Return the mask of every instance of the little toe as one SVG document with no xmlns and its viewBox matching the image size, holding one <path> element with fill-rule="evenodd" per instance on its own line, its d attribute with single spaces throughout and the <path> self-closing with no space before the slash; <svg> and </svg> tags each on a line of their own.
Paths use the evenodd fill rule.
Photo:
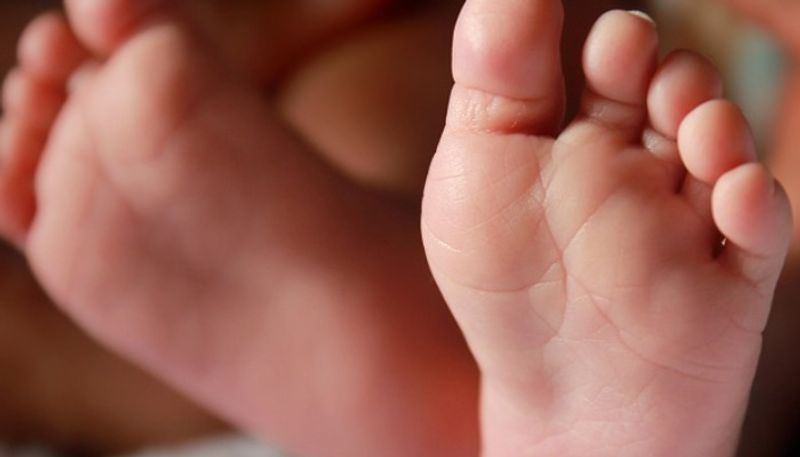
<svg viewBox="0 0 800 457">
<path fill-rule="evenodd" d="M 21 67 L 26 73 L 39 80 L 52 83 L 57 86 L 62 85 L 70 76 L 90 55 L 80 43 L 72 31 L 64 16 L 59 13 L 45 13 L 30 23 L 20 39 L 17 52 Z"/>
<path fill-rule="evenodd" d="M 678 130 L 677 141 L 680 158 L 687 172 L 680 191 L 688 204 L 701 219 L 707 229 L 708 238 L 711 245 L 710 252 L 717 255 L 723 237 L 715 223 L 712 212 L 712 191 L 718 179 L 727 172 L 739 166 L 756 160 L 754 140 L 746 120 L 737 106 L 727 100 L 712 100 L 701 105 L 686 115 Z"/>
<path fill-rule="evenodd" d="M 647 92 L 657 65 L 658 37 L 654 22 L 642 13 L 615 10 L 604 14 L 597 22 L 588 37 L 583 57 L 588 89 L 581 108 L 582 114 L 602 125 L 607 126 L 624 134 L 628 139 L 636 139 L 640 136 L 647 113 L 646 104 Z"/>
<path fill-rule="evenodd" d="M 100 56 L 108 56 L 112 53 L 131 36 L 143 27 L 163 17 L 167 9 L 175 3 L 167 0 L 66 0 L 65 3 L 69 20 L 80 41 L 94 53 Z"/>
<path fill-rule="evenodd" d="M 760 287 L 762 292 L 771 294 L 783 265 L 791 241 L 792 231 L 792 217 L 788 197 L 780 185 L 762 164 L 750 163 L 738 167 L 724 174 L 714 187 L 712 205 L 714 219 L 719 229 L 726 239 L 726 244 L 720 258 L 724 262 L 754 285 Z"/>
<path fill-rule="evenodd" d="M 467 0 L 457 24 L 454 41 L 453 71 L 456 84 L 451 102 L 448 125 L 456 128 L 481 131 L 520 132 L 536 134 L 554 134 L 561 125 L 564 108 L 564 89 L 560 53 L 561 32 L 563 24 L 563 9 L 559 0 L 512 0 L 499 3 L 493 0 Z"/>
</svg>

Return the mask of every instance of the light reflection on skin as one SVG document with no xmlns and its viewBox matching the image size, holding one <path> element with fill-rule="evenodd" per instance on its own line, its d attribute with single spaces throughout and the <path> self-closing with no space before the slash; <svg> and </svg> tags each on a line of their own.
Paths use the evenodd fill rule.
<svg viewBox="0 0 800 457">
<path fill-rule="evenodd" d="M 0 257 L 9 261 L 0 263 L 0 271 L 3 277 L 21 277 L 16 283 L 16 289 L 9 287 L 0 287 L 3 295 L 0 300 L 21 306 L 25 306 L 34 301 L 42 306 L 37 307 L 42 316 L 41 321 L 51 322 L 53 329 L 47 331 L 49 342 L 52 346 L 47 351 L 58 355 L 58 360 L 40 356 L 36 351 L 44 351 L 45 347 L 34 343 L 40 334 L 32 334 L 15 341 L 4 347 L 0 347 L 0 360 L 6 355 L 4 349 L 14 348 L 13 354 L 17 364 L 21 360 L 42 364 L 52 363 L 45 372 L 54 373 L 48 383 L 42 383 L 45 387 L 59 384 L 64 388 L 69 387 L 68 382 L 75 382 L 72 392 L 84 389 L 89 391 L 107 389 L 109 386 L 98 386 L 93 383 L 114 378 L 103 375 L 114 371 L 114 376 L 136 378 L 140 375 L 125 375 L 132 369 L 117 361 L 113 361 L 101 350 L 73 331 L 70 325 L 60 318 L 53 308 L 49 306 L 29 279 L 21 279 L 26 273 L 24 267 L 14 256 L 3 251 Z M 788 99 L 799 101 L 793 104 L 787 103 L 780 125 L 786 126 L 780 133 L 774 161 L 778 175 L 783 175 L 791 194 L 800 196 L 800 179 L 793 179 L 787 171 L 800 170 L 800 154 L 796 154 L 796 145 L 800 144 L 800 108 L 800 82 L 795 82 L 797 96 Z M 586 0 L 564 0 L 568 11 L 584 11 L 584 16 L 568 13 L 568 17 L 571 22 L 566 27 L 569 37 L 567 41 L 571 43 L 582 43 L 586 31 L 594 16 L 610 5 L 627 9 L 639 7 L 635 2 L 627 1 L 605 2 Z M 797 20 L 791 20 L 800 16 L 800 3 L 793 0 L 783 0 L 778 8 L 783 8 L 784 13 L 763 20 L 776 25 L 782 37 L 791 37 L 792 48 L 800 51 L 800 31 L 795 33 L 791 30 L 797 30 Z M 364 136 L 363 141 L 356 146 L 369 152 L 393 149 L 400 151 L 416 151 L 420 154 L 429 154 L 436 139 L 435 134 L 420 138 L 407 138 L 408 146 L 393 144 L 382 148 L 378 143 L 374 143 L 384 137 L 377 128 L 370 131 L 377 139 Z M 75 351 L 74 356 L 88 360 L 86 378 L 64 378 L 55 383 L 60 376 L 57 372 L 47 371 L 58 367 L 57 363 L 70 356 L 70 350 Z M 578 68 L 578 61 L 580 54 L 577 49 L 565 52 L 565 57 L 568 75 L 578 75 L 577 71 L 569 70 Z M 216 426 L 215 422 L 205 419 L 202 413 L 189 409 L 187 414 L 196 414 L 198 423 L 203 425 L 197 429 L 205 431 Z M 0 389 L 0 406 L 5 398 L 8 404 L 16 397 L 20 397 L 13 388 Z M 0 44 L 14 43 L 8 32 L 14 28 L 0 27 Z M 28 2 L 4 2 L 0 7 L 22 9 L 33 5 Z M 310 109 L 302 111 L 311 114 L 299 115 L 312 126 L 318 124 L 312 115 L 320 111 Z M 785 361 L 779 357 L 771 356 L 765 366 L 776 366 Z M 364 108 L 364 116 L 369 116 L 372 109 L 383 109 L 383 105 L 366 106 Z M 750 6 L 760 2 L 767 3 L 762 0 L 728 0 L 738 4 L 743 4 L 749 1 Z M 11 413 L 11 408 L 0 408 L 0 431 L 4 423 L 2 415 Z M 779 314 L 781 322 L 797 322 L 792 315 Z M 766 347 L 770 354 L 783 354 L 776 351 L 778 347 L 772 348 L 768 337 Z M 420 118 L 414 111 L 402 114 L 414 120 Z M 157 388 L 143 380 L 140 389 L 152 389 Z M 357 150 L 350 146 L 344 147 L 334 138 L 332 142 L 340 145 L 342 150 L 352 151 Z M 62 342 L 53 341 L 54 335 L 68 335 Z M 76 422 L 75 417 L 61 417 L 67 424 Z M 13 16 L 0 12 L 0 18 L 7 20 Z M 323 69 L 320 74 L 307 76 L 311 78 L 324 78 Z M 388 119 L 386 124 L 390 125 L 404 119 Z M 44 396 L 46 394 L 35 394 L 25 393 L 22 397 Z M 424 160 L 416 160 L 414 167 L 424 166 Z M 797 14 L 793 16 L 789 14 L 787 8 L 795 8 Z M 84 424 L 93 424 L 93 418 L 84 418 Z M 574 79 L 569 83 L 575 86 L 580 84 L 580 79 Z M 359 117 L 355 116 L 350 120 L 358 125 L 360 122 Z M 320 131 L 311 134 L 325 135 L 333 134 L 329 132 Z M 319 142 L 332 143 L 320 137 Z M 4 318 L 16 314 L 6 312 Z M 763 19 L 765 13 L 761 12 L 757 16 Z M 419 168 L 408 172 L 419 173 Z M 0 365 L 0 374 L 4 371 L 3 365 Z M 766 447 L 766 441 L 762 441 L 761 445 Z M 760 397 L 756 396 L 756 406 Z M 179 404 L 180 400 L 170 400 Z M 17 417 L 22 417 L 22 412 L 19 412 Z M 316 69 L 308 67 L 309 72 Z M 26 347 L 29 351 L 19 350 Z M 370 62 L 361 62 L 363 66 Z M 443 71 L 437 67 L 436 72 Z M 340 58 L 348 58 L 345 54 Z M 97 422 L 98 427 L 104 425 Z M 679 0 L 665 0 L 675 2 Z M 35 411 L 28 408 L 28 412 Z M 773 329 L 780 330 L 779 326 Z M 162 402 L 169 403 L 168 399 Z M 323 99 L 320 103 L 327 102 Z M 772 396 L 769 401 L 774 401 Z M 443 59 L 448 58 L 444 54 Z M 749 442 L 747 437 L 745 443 Z"/>
</svg>

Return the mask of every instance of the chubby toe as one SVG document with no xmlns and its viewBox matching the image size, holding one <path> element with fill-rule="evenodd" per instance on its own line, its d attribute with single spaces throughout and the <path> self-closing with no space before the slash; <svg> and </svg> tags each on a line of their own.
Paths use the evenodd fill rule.
<svg viewBox="0 0 800 457">
<path fill-rule="evenodd" d="M 646 115 L 646 98 L 648 89 L 657 65 L 658 36 L 654 23 L 647 17 L 642 14 L 616 10 L 604 14 L 597 22 L 588 37 L 584 52 L 583 62 L 588 88 L 582 107 L 582 114 L 624 134 L 632 139 L 636 137 L 643 125 Z"/>
<path fill-rule="evenodd" d="M 687 115 L 680 126 L 678 133 L 678 144 L 681 157 L 687 169 L 692 176 L 707 184 L 712 184 L 729 170 L 756 159 L 755 143 L 748 123 L 738 106 L 726 100 L 714 100 L 703 104 Z"/>
<path fill-rule="evenodd" d="M 701 104 L 723 96 L 723 87 L 722 80 L 714 65 L 702 56 L 691 51 L 676 51 L 669 55 L 661 65 L 651 83 L 648 94 L 648 104 L 649 117 L 652 127 L 667 138 L 676 139 L 680 125 L 686 116 Z"/>
<path fill-rule="evenodd" d="M 17 51 L 20 64 L 26 73 L 40 80 L 60 85 L 69 78 L 73 71 L 89 57 L 87 50 L 81 45 L 69 26 L 65 17 L 61 13 L 50 12 L 42 15 L 35 19 L 26 29 L 19 42 Z"/>
<path fill-rule="evenodd" d="M 782 187 L 763 165 L 753 163 L 740 166 L 724 174 L 719 180 L 714 188 L 712 206 L 715 222 L 727 241 L 722 257 L 753 282 L 760 285 L 766 290 L 772 290 L 788 250 L 792 234 L 792 217 L 788 198 Z"/>
</svg>

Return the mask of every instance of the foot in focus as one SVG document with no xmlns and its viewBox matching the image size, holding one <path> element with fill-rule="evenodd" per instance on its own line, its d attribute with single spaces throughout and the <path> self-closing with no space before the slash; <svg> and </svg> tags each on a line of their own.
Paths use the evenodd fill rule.
<svg viewBox="0 0 800 457">
<path fill-rule="evenodd" d="M 502 7 L 489 0 L 467 0 L 456 33 L 453 91 L 447 125 L 428 178 L 422 221 L 425 244 L 432 270 L 478 361 L 482 375 L 482 417 L 484 456 L 727 456 L 733 453 L 747 402 L 772 297 L 792 233 L 788 199 L 768 171 L 755 161 L 754 145 L 747 123 L 736 106 L 721 99 L 721 84 L 713 66 L 697 55 L 678 51 L 659 63 L 657 33 L 649 17 L 617 10 L 600 17 L 586 43 L 583 62 L 587 83 L 579 115 L 565 128 L 560 128 L 565 101 L 559 55 L 562 15 L 560 1 L 505 1 Z"/>
</svg>

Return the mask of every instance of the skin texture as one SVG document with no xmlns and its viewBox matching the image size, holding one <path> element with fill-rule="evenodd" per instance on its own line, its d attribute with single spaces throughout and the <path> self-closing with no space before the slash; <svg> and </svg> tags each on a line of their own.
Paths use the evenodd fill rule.
<svg viewBox="0 0 800 457">
<path fill-rule="evenodd" d="M 270 68 L 249 65 L 276 60 L 285 63 L 275 68 L 285 68 L 286 62 L 300 59 L 281 49 L 275 50 L 263 43 L 272 41 L 272 31 L 261 27 L 261 14 L 271 13 L 271 3 L 224 2 L 210 6 L 194 2 L 202 7 L 198 14 L 220 49 L 229 50 L 227 58 L 269 92 L 277 92 L 278 109 L 314 143 L 319 145 L 320 154 L 334 165 L 341 164 L 345 175 L 358 176 L 353 170 L 367 170 L 361 181 L 392 193 L 409 193 L 411 202 L 417 199 L 430 156 L 436 145 L 449 90 L 449 47 L 444 36 L 450 34 L 456 13 L 455 9 L 441 7 L 417 9 L 399 15 L 399 20 L 372 20 L 370 26 L 359 26 L 350 32 L 336 32 L 341 45 L 324 52 L 296 70 L 283 75 L 274 74 Z M 199 411 L 186 410 L 186 418 L 169 421 L 172 426 L 153 427 L 146 435 L 134 435 L 136 439 L 125 439 L 152 415 L 171 417 L 165 410 L 173 403 L 161 398 L 157 401 L 135 403 L 140 415 L 127 408 L 127 422 L 109 421 L 103 408 L 83 408 L 77 411 L 57 400 L 63 397 L 52 391 L 53 382 L 32 383 L 42 390 L 30 394 L 30 385 L 17 377 L 18 381 L 2 391 L 10 399 L 49 398 L 55 399 L 38 409 L 27 403 L 1 409 L 7 416 L 0 423 L 6 431 L 63 446 L 102 452 L 117 452 L 144 445 L 162 443 L 216 429 L 216 423 Z M 18 331 L 7 346 L 9 363 L 30 367 L 32 373 L 50 373 L 47 379 L 60 379 L 59 385 L 72 392 L 114 391 L 117 379 L 139 379 L 130 367 L 120 362 L 103 363 L 109 356 L 69 326 L 38 292 L 32 281 L 28 280 L 29 287 L 17 294 L 7 294 L 6 299 L 22 309 L 30 296 L 37 298 L 34 316 L 53 323 L 52 342 L 59 347 L 59 355 L 67 360 L 86 359 L 95 361 L 85 364 L 85 376 L 75 382 L 60 372 L 61 365 L 37 355 L 41 345 L 30 343 L 32 336 Z M 593 2 L 590 8 L 575 1 L 567 1 L 570 22 L 565 57 L 573 69 L 580 58 L 579 48 L 594 18 L 605 8 L 631 5 L 624 2 Z M 425 103 L 409 104 L 406 109 L 385 110 L 385 98 L 404 93 L 417 93 L 420 89 L 428 91 L 429 100 L 419 97 L 411 98 Z M 427 53 L 417 54 L 413 43 L 433 39 L 441 40 L 442 48 L 426 47 Z M 16 258 L 10 258 L 6 267 L 8 271 L 24 278 L 29 275 Z M 329 122 L 319 122 L 319 112 L 328 113 L 341 124 L 339 130 L 325 129 Z M 338 77 L 340 69 L 373 76 L 362 81 Z M 37 46 L 32 45 L 34 59 L 47 67 L 61 62 L 46 55 L 36 58 Z M 28 328 L 24 320 L 14 324 L 19 314 L 11 313 L 7 322 L 15 327 Z M 395 65 L 383 57 L 392 54 L 402 57 L 403 65 Z M 151 381 L 138 387 L 149 392 L 161 389 Z M 77 344 L 68 343 L 53 335 L 71 334 Z M 410 126 L 404 135 L 394 134 L 396 124 Z M 358 131 L 358 135 L 340 137 L 340 130 Z M 333 22 L 355 24 L 354 15 Z M 364 119 L 380 121 L 364 129 Z M 218 13 L 216 22 L 210 20 L 209 11 Z M 73 430 L 74 423 L 84 424 L 84 430 Z M 271 59 L 252 59 L 259 52 Z M 572 79 L 578 83 L 582 80 L 577 70 Z M 352 15 L 353 10 L 348 10 L 337 17 Z M 61 430 L 70 430 L 66 441 Z M 88 399 L 102 399 L 89 394 Z"/>
<path fill-rule="evenodd" d="M 279 108 L 283 114 L 332 164 L 357 182 L 380 191 L 407 198 L 418 205 L 433 152 L 439 140 L 451 85 L 450 56 L 452 29 L 463 1 L 434 2 L 423 8 L 417 8 L 397 21 L 376 24 L 353 35 L 340 46 L 325 53 L 310 63 L 301 67 L 279 92 Z M 564 4 L 566 11 L 564 58 L 568 87 L 577 89 L 569 93 L 577 94 L 582 86 L 581 49 L 591 26 L 599 15 L 612 8 L 632 9 L 642 6 L 636 1 L 610 0 L 587 2 L 581 0 L 566 0 Z M 577 109 L 578 96 L 569 96 L 566 113 L 574 114 Z"/>
<path fill-rule="evenodd" d="M 800 374 L 789 368 L 797 365 L 792 349 L 795 345 L 793 324 L 798 318 L 794 305 L 797 294 L 795 268 L 790 266 L 782 278 L 772 318 L 766 334 L 764 356 L 760 366 L 747 422 L 744 430 L 741 454 L 754 456 L 779 455 L 794 435 L 799 421 L 795 414 L 800 408 Z M 800 179 L 796 179 L 792 171 L 800 168 L 796 161 L 795 146 L 800 140 L 796 135 L 799 116 L 796 107 L 800 106 L 795 75 L 792 67 L 789 73 L 784 96 L 780 98 L 785 101 L 777 116 L 781 121 L 775 130 L 780 144 L 772 150 L 770 166 L 785 185 L 794 205 L 800 200 Z M 583 81 L 577 44 L 582 42 L 592 21 L 605 8 L 615 7 L 628 9 L 643 8 L 636 2 L 594 2 L 566 1 L 565 52 L 567 87 L 579 88 Z M 332 104 L 324 97 L 300 97 L 293 95 L 295 85 L 289 85 L 287 100 L 312 101 L 316 103 L 305 118 L 297 114 L 300 109 L 289 106 L 287 110 L 289 117 L 297 116 L 299 125 L 311 126 L 305 133 L 316 139 L 314 127 L 320 130 L 319 141 L 334 145 L 324 134 L 329 123 L 321 122 L 314 114 L 321 111 L 334 113 L 333 117 L 344 124 L 343 130 L 354 130 L 360 126 L 363 119 L 374 119 L 385 113 L 378 97 L 375 103 L 368 97 L 357 97 L 358 101 L 366 100 L 363 116 L 348 116 L 352 111 L 344 108 L 338 97 L 332 97 Z M 311 65 L 299 73 L 300 85 L 307 85 L 310 93 L 317 95 L 325 88 L 340 82 L 346 90 L 350 81 L 337 81 L 335 72 Z M 360 148 L 360 140 L 370 138 L 370 133 L 377 133 L 378 140 L 386 137 L 377 127 L 359 136 L 347 137 L 359 143 L 347 142 L 342 154 L 355 150 L 368 153 L 352 155 L 357 158 L 364 157 L 371 151 L 395 148 L 402 140 L 415 137 L 393 138 L 393 143 L 382 148 Z M 775 4 L 754 1 L 751 6 L 762 8 L 762 13 L 772 6 L 777 6 L 770 11 L 773 16 L 786 15 L 786 9 Z M 365 55 L 358 61 L 362 66 L 352 74 L 368 74 L 372 66 L 381 64 Z M 419 144 L 428 144 L 423 150 L 432 150 L 431 145 L 438 141 L 438 136 L 417 136 Z M 343 67 L 347 64 L 335 56 L 321 59 L 330 62 L 333 69 Z M 411 159 L 383 170 L 393 173 L 414 162 L 413 153 Z M 578 97 L 572 96 L 570 100 L 568 112 L 575 112 Z M 387 125 L 407 123 L 405 117 L 387 123 Z M 428 170 L 419 171 L 400 176 L 418 176 Z M 394 88 L 408 78 L 396 78 L 403 81 L 391 81 Z M 388 76 L 401 74 L 393 66 Z M 394 177 L 385 182 L 397 182 L 406 179 Z M 696 77 L 703 78 L 714 72 L 710 70 Z M 377 155 L 385 164 L 386 155 Z M 568 95 L 578 94 L 579 90 L 571 90 Z M 332 132 L 331 140 L 339 136 L 336 132 Z M 352 45 L 356 54 L 361 48 Z M 411 152 L 421 149 L 405 148 Z M 364 83 L 360 81 L 354 92 Z M 313 72 L 310 76 L 306 75 L 307 70 Z"/>
<path fill-rule="evenodd" d="M 625 456 L 652 455 L 729 456 L 735 449 L 774 289 L 790 241 L 791 223 L 788 199 L 763 166 L 755 163 L 754 144 L 743 116 L 732 103 L 713 99 L 721 86 L 700 56 L 657 61 L 657 35 L 649 20 L 620 10 L 602 16 L 587 41 L 583 63 L 588 82 L 580 114 L 565 130 L 559 126 L 564 107 L 559 59 L 561 7 L 557 1 L 509 1 L 500 6 L 488 0 L 467 1 L 456 31 L 454 51 L 454 87 L 447 124 L 428 179 L 423 209 L 422 232 L 431 268 L 476 357 L 482 374 L 482 426 L 485 456 L 594 455 Z"/>
<path fill-rule="evenodd" d="M 277 80 L 288 80 L 287 88 L 282 96 L 281 109 L 286 115 L 307 136 L 325 147 L 320 147 L 323 154 L 330 154 L 332 164 L 343 164 L 342 169 L 369 185 L 395 193 L 398 191 L 416 193 L 420 176 L 424 175 L 427 152 L 432 150 L 438 136 L 434 133 L 434 116 L 423 124 L 428 126 L 421 135 L 399 135 L 386 142 L 387 135 L 379 133 L 385 130 L 390 131 L 385 126 L 391 126 L 393 122 L 411 124 L 422 114 L 431 114 L 430 105 L 414 107 L 397 114 L 397 120 L 389 117 L 360 135 L 337 139 L 337 134 L 343 130 L 361 128 L 364 119 L 375 119 L 377 114 L 384 114 L 388 111 L 382 109 L 381 97 L 386 95 L 380 89 L 380 84 L 376 84 L 374 103 L 372 97 L 356 97 L 359 93 L 353 90 L 353 100 L 367 100 L 359 110 L 341 110 L 342 97 L 319 97 L 327 92 L 338 94 L 339 87 L 349 88 L 352 81 L 340 81 L 336 79 L 338 68 L 352 68 L 354 74 L 368 73 L 375 68 L 386 68 L 387 64 L 381 61 L 381 51 L 389 50 L 402 54 L 404 47 L 409 42 L 404 39 L 406 33 L 410 34 L 411 24 L 415 26 L 422 37 L 439 36 L 452 20 L 447 14 L 434 13 L 435 18 L 428 19 L 429 15 L 414 15 L 413 19 L 400 21 L 399 25 L 372 27 L 365 32 L 345 36 L 344 50 L 335 50 L 325 53 L 321 61 L 301 66 L 299 71 L 290 73 L 297 76 L 296 81 L 292 82 L 293 77 L 286 78 L 285 68 L 290 66 L 287 62 L 275 67 L 282 69 L 278 73 L 284 75 L 279 78 L 271 77 L 272 70 L 247 69 L 245 63 L 241 66 L 255 79 L 265 82 L 266 87 L 271 87 Z M 272 51 L 261 46 L 251 46 L 254 42 L 252 28 L 224 26 L 229 30 L 244 30 L 248 32 L 235 35 L 229 43 L 220 46 L 237 50 L 232 59 L 247 62 L 257 60 L 266 61 L 290 62 L 299 59 L 296 57 L 285 58 L 293 54 L 269 54 L 271 59 L 251 59 L 252 54 Z M 443 76 L 442 59 L 437 64 L 429 66 L 436 71 L 424 73 L 422 78 L 412 83 L 427 88 L 442 85 L 448 78 Z M 568 10 L 568 19 L 583 24 L 583 29 L 572 25 L 566 26 L 567 32 L 584 34 L 593 14 L 580 15 L 569 14 L 570 8 L 578 8 L 580 2 L 565 2 Z M 342 128 L 325 130 L 326 123 L 318 121 L 316 115 L 319 109 L 326 109 L 336 119 L 343 123 Z M 238 13 L 232 7 L 222 15 L 225 19 L 224 24 L 241 24 L 245 19 L 249 20 L 251 15 Z M 401 73 L 395 72 L 382 72 L 385 76 L 380 81 L 394 81 L 385 85 L 395 87 L 400 83 L 408 84 L 409 79 L 398 77 Z M 770 405 L 779 404 L 783 405 L 794 404 L 785 402 L 786 397 L 776 397 L 782 391 L 770 388 L 763 389 L 769 399 L 782 398 L 782 401 L 769 400 Z M 100 373 L 123 371 L 122 366 L 111 363 L 107 365 L 99 364 L 93 371 Z M 575 63 L 579 63 L 579 53 L 567 51 L 568 68 L 576 68 Z M 108 378 L 105 376 L 88 377 L 80 385 L 92 386 L 91 381 Z M 429 68 L 418 63 L 412 64 L 414 56 L 410 55 L 407 66 L 415 68 Z M 761 430 L 770 430 L 769 435 L 773 435 L 772 428 L 766 427 L 763 420 L 757 421 Z M 444 92 L 433 91 L 430 97 L 435 97 L 439 92 L 438 100 L 444 100 Z M 87 345 L 80 350 L 90 352 L 100 352 Z M 358 151 L 355 162 L 347 154 L 352 151 Z M 41 306 L 42 315 L 52 314 L 51 310 Z M 763 447 L 765 441 L 761 438 L 752 441 Z M 375 151 L 397 151 L 390 154 L 376 154 Z M 95 427 L 107 425 L 107 421 L 99 420 Z M 600 10 L 603 6 L 593 1 L 592 6 Z M 358 161 L 360 157 L 366 157 L 366 165 Z M 570 71 L 569 76 L 579 75 L 579 71 Z M 787 430 L 783 425 L 778 425 L 774 429 Z M 785 376 L 781 375 L 782 383 L 789 383 Z M 789 301 L 793 295 L 784 289 Z M 635 6 L 627 2 L 623 7 L 631 8 Z M 18 272 L 20 266 L 8 266 Z M 786 154 L 782 156 L 790 160 L 793 155 Z M 341 34 L 338 24 L 335 28 L 337 34 Z M 792 320 L 787 318 L 779 321 L 788 323 Z M 778 171 L 791 169 L 786 167 L 779 167 Z M 756 400 L 760 396 L 757 383 Z M 97 438 L 90 438 L 90 442 L 98 442 Z M 581 42 L 568 39 L 566 43 Z M 790 275 L 787 279 L 787 284 L 791 284 Z M 370 49 L 382 50 L 370 53 Z M 63 423 L 69 423 L 70 419 L 64 419 Z M 359 81 L 358 85 L 363 86 L 363 81 Z M 402 157 L 410 157 L 406 162 Z M 766 346 L 770 347 L 769 337 Z M 759 419 L 766 416 L 758 414 Z M 266 77 L 259 72 L 265 71 Z M 581 11 L 587 9 L 584 4 Z M 577 87 L 577 83 L 573 83 L 572 87 Z M 404 146 L 403 139 L 408 139 Z M 97 359 L 104 360 L 103 355 Z M 83 424 L 89 421 L 82 419 Z M 103 413 L 95 416 L 103 417 Z M 351 112 L 355 115 L 348 117 Z M 378 58 L 371 57 L 378 54 Z M 154 401 L 153 405 L 160 404 Z"/>
<path fill-rule="evenodd" d="M 34 169 L 37 204 L 32 225 L 17 238 L 46 290 L 66 312 L 97 339 L 159 375 L 231 421 L 295 453 L 315 455 L 469 455 L 475 450 L 475 370 L 459 333 L 429 280 L 417 235 L 415 214 L 379 199 L 348 182 L 300 142 L 259 98 L 256 89 L 234 76 L 163 4 L 147 10 L 141 2 L 68 2 L 75 37 L 59 17 L 43 18 L 60 33 L 36 35 L 43 53 L 55 56 L 91 55 L 103 63 L 86 67 L 86 61 L 49 59 L 50 66 L 36 67 L 21 59 L 20 73 L 30 83 L 47 79 L 52 91 L 64 91 L 64 68 L 81 68 L 51 129 L 33 130 L 41 105 L 18 104 L 4 121 L 19 131 L 48 136 L 42 162 Z M 13 148 L 5 151 L 12 161 L 33 151 Z M 108 112 L 121 113 L 122 118 L 109 122 Z M 74 52 L 52 53 L 54 45 Z M 18 216 L 9 210 L 4 217 L 11 220 Z"/>
</svg>

